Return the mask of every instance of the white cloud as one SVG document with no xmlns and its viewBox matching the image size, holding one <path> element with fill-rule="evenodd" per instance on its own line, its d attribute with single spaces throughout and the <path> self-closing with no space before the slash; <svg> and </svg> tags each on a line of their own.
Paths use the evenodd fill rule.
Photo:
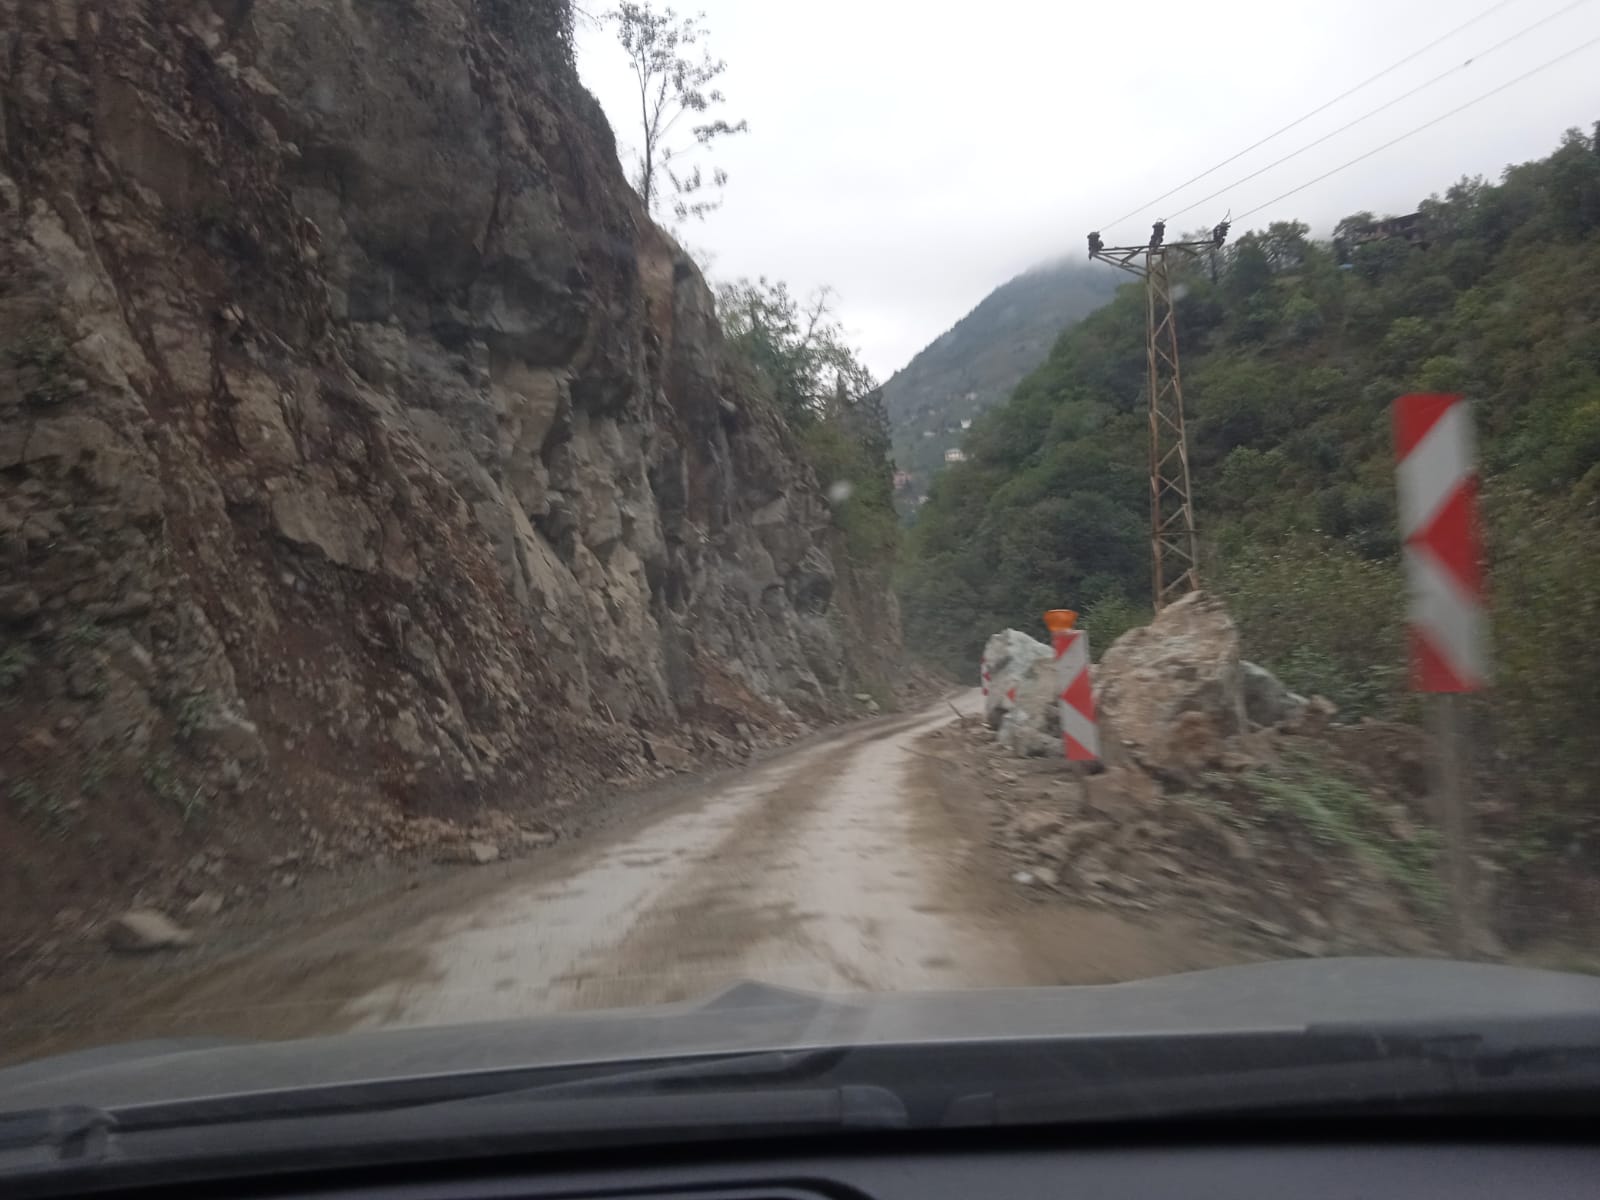
<svg viewBox="0 0 1600 1200">
<path fill-rule="evenodd" d="M 705 9 L 710 48 L 730 64 L 722 82 L 729 116 L 749 118 L 751 133 L 724 141 L 715 158 L 731 175 L 724 207 L 686 232 L 692 244 L 711 253 L 717 277 L 767 274 L 803 293 L 826 283 L 838 290 L 840 317 L 876 373 L 885 378 L 1002 281 L 1040 259 L 1080 250 L 1085 232 L 1177 184 L 1492 6 L 1360 0 L 1316 7 L 1255 0 L 1212 6 L 1176 2 L 1089 6 L 1064 0 L 1003 0 L 988 7 L 945 0 L 689 0 L 683 11 Z M 1562 0 L 1505 6 L 1400 70 L 1108 234 L 1140 241 L 1153 218 L 1207 194 L 1474 55 L 1478 61 L 1380 115 L 1178 219 L 1177 227 L 1197 227 L 1252 207 L 1599 34 L 1600 14 L 1584 5 L 1488 56 L 1484 49 L 1563 6 Z M 1599 46 L 1263 212 L 1247 224 L 1298 216 L 1322 231 L 1351 210 L 1403 211 L 1463 174 L 1496 175 L 1505 164 L 1548 153 L 1565 127 L 1600 118 L 1593 86 Z M 623 146 L 633 144 L 631 78 L 608 30 L 585 29 L 580 35 L 579 70 L 610 116 Z"/>
</svg>

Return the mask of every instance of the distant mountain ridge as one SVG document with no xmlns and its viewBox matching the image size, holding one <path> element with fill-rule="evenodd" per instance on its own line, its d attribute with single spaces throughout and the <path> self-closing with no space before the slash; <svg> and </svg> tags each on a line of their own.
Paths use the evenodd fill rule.
<svg viewBox="0 0 1600 1200">
<path fill-rule="evenodd" d="M 1033 267 L 996 288 L 956 324 L 921 351 L 883 386 L 897 468 L 910 477 L 899 491 L 902 499 L 911 503 L 925 493 L 932 474 L 943 464 L 945 452 L 959 447 L 964 423 L 1007 396 L 1019 382 L 1041 364 L 1064 329 L 1111 299 L 1120 280 L 1112 271 L 1061 258 Z"/>
</svg>

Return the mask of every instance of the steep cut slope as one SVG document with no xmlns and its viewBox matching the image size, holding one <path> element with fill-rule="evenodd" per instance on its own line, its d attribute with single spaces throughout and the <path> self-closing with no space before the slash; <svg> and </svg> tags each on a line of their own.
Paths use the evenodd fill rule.
<svg viewBox="0 0 1600 1200">
<path fill-rule="evenodd" d="M 969 313 L 919 353 L 883 387 L 898 468 L 912 476 L 911 485 L 902 492 L 911 500 L 925 493 L 930 476 L 943 464 L 944 451 L 959 446 L 963 423 L 1002 399 L 1042 361 L 1064 328 L 1110 300 L 1120 280 L 1110 270 L 1075 261 L 1060 260 L 1035 267 L 995 289 Z"/>
<path fill-rule="evenodd" d="M 461 816 L 493 804 L 528 812 L 671 755 L 660 733 L 703 754 L 736 749 L 757 728 L 836 714 L 855 686 L 845 644 L 898 645 L 893 599 L 833 561 L 827 507 L 782 421 L 743 384 L 724 353 L 710 294 L 692 262 L 644 216 L 619 167 L 610 130 L 569 63 L 560 3 L 492 0 L 143 2 L 1 0 L 0 132 L 0 652 L 2 923 L 26 926 L 61 906 L 160 893 L 196 846 L 240 859 L 336 849 L 343 803 Z"/>
</svg>

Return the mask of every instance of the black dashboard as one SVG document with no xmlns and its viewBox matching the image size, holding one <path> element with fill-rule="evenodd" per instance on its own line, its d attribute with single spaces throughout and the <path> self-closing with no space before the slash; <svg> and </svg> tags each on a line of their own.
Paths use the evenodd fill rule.
<svg viewBox="0 0 1600 1200">
<path fill-rule="evenodd" d="M 1001 1200 L 1008 1197 L 1114 1198 L 1130 1200 L 1280 1200 L 1417 1200 L 1427 1196 L 1456 1200 L 1600 1196 L 1600 1146 L 1576 1130 L 1564 1141 L 1497 1143 L 1455 1138 L 1421 1142 L 1319 1140 L 1311 1144 L 1227 1139 L 1219 1144 L 1153 1144 L 1143 1139 L 1101 1146 L 1082 1129 L 1019 1144 L 943 1148 L 924 1137 L 885 1153 L 854 1144 L 814 1153 L 751 1152 L 750 1148 L 710 1161 L 702 1145 L 693 1153 L 619 1151 L 603 1162 L 590 1155 L 558 1165 L 544 1160 L 521 1167 L 474 1168 L 470 1173 L 408 1169 L 403 1175 L 367 1170 L 359 1178 L 303 1180 L 287 1188 L 258 1179 L 194 1192 L 304 1200 L 600 1200 L 617 1197 L 705 1200 Z"/>
</svg>

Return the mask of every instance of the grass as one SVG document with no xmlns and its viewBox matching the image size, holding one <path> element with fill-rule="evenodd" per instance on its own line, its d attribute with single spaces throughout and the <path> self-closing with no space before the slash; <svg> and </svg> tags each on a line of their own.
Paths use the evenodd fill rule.
<svg viewBox="0 0 1600 1200">
<path fill-rule="evenodd" d="M 41 801 L 42 794 L 37 784 L 29 779 L 23 779 L 10 784 L 8 794 L 12 801 L 24 815 L 29 815 Z"/>
<path fill-rule="evenodd" d="M 1219 772 L 1207 772 L 1202 775 L 1201 780 L 1210 790 L 1196 790 L 1183 793 L 1179 798 L 1181 802 L 1245 834 L 1249 834 L 1264 824 L 1261 817 L 1243 812 L 1214 793 L 1225 793 L 1236 785 L 1233 777 Z"/>
<path fill-rule="evenodd" d="M 32 366 L 51 372 L 63 370 L 66 364 L 66 340 L 57 333 L 43 327 L 37 327 L 8 350 L 7 357 L 14 366 Z"/>
<path fill-rule="evenodd" d="M 86 795 L 95 795 L 99 794 L 109 773 L 109 762 L 103 754 L 96 753 L 91 755 L 83 767 L 80 777 L 80 790 Z"/>
<path fill-rule="evenodd" d="M 189 824 L 206 811 L 206 802 L 201 786 L 196 786 L 191 790 L 178 776 L 175 760 L 169 754 L 159 754 L 147 761 L 142 772 L 145 783 L 156 795 L 176 808 L 185 824 Z"/>
<path fill-rule="evenodd" d="M 1252 771 L 1243 778 L 1267 811 L 1297 820 L 1321 845 L 1342 848 L 1369 863 L 1406 892 L 1426 913 L 1436 913 L 1443 903 L 1443 892 L 1436 868 L 1440 842 L 1435 831 L 1420 828 L 1415 839 L 1396 838 L 1387 828 L 1381 806 L 1369 793 L 1303 755 L 1286 755 L 1282 767 Z"/>
<path fill-rule="evenodd" d="M 852 696 L 857 693 L 870 695 L 881 713 L 889 713 L 898 711 L 898 704 L 891 687 L 879 678 L 871 681 L 857 680 L 851 691 Z"/>
<path fill-rule="evenodd" d="M 38 329 L 29 334 L 8 350 L 7 357 L 13 366 L 30 371 L 36 380 L 24 390 L 24 398 L 30 403 L 42 406 L 57 405 L 71 397 L 71 381 L 67 358 L 67 341 L 53 330 Z"/>
<path fill-rule="evenodd" d="M 22 817 L 38 821 L 49 835 L 63 838 L 82 818 L 72 807 L 53 791 L 42 788 L 32 779 L 22 779 L 11 784 L 8 790 L 9 797 Z"/>
<path fill-rule="evenodd" d="M 210 695 L 203 690 L 187 694 L 179 701 L 175 716 L 175 720 L 179 737 L 186 741 L 190 739 L 198 732 L 211 712 L 213 705 Z"/>
<path fill-rule="evenodd" d="M 1519 813 L 1516 831 L 1501 843 L 1499 851 L 1507 865 L 1519 871 L 1528 869 L 1559 854 L 1564 846 L 1569 845 L 1577 834 L 1572 819 L 1552 812 L 1540 805 L 1530 805 Z"/>
<path fill-rule="evenodd" d="M 81 619 L 64 629 L 60 636 L 62 643 L 77 648 L 88 648 L 99 644 L 105 640 L 106 633 L 95 621 L 87 619 Z"/>
</svg>

